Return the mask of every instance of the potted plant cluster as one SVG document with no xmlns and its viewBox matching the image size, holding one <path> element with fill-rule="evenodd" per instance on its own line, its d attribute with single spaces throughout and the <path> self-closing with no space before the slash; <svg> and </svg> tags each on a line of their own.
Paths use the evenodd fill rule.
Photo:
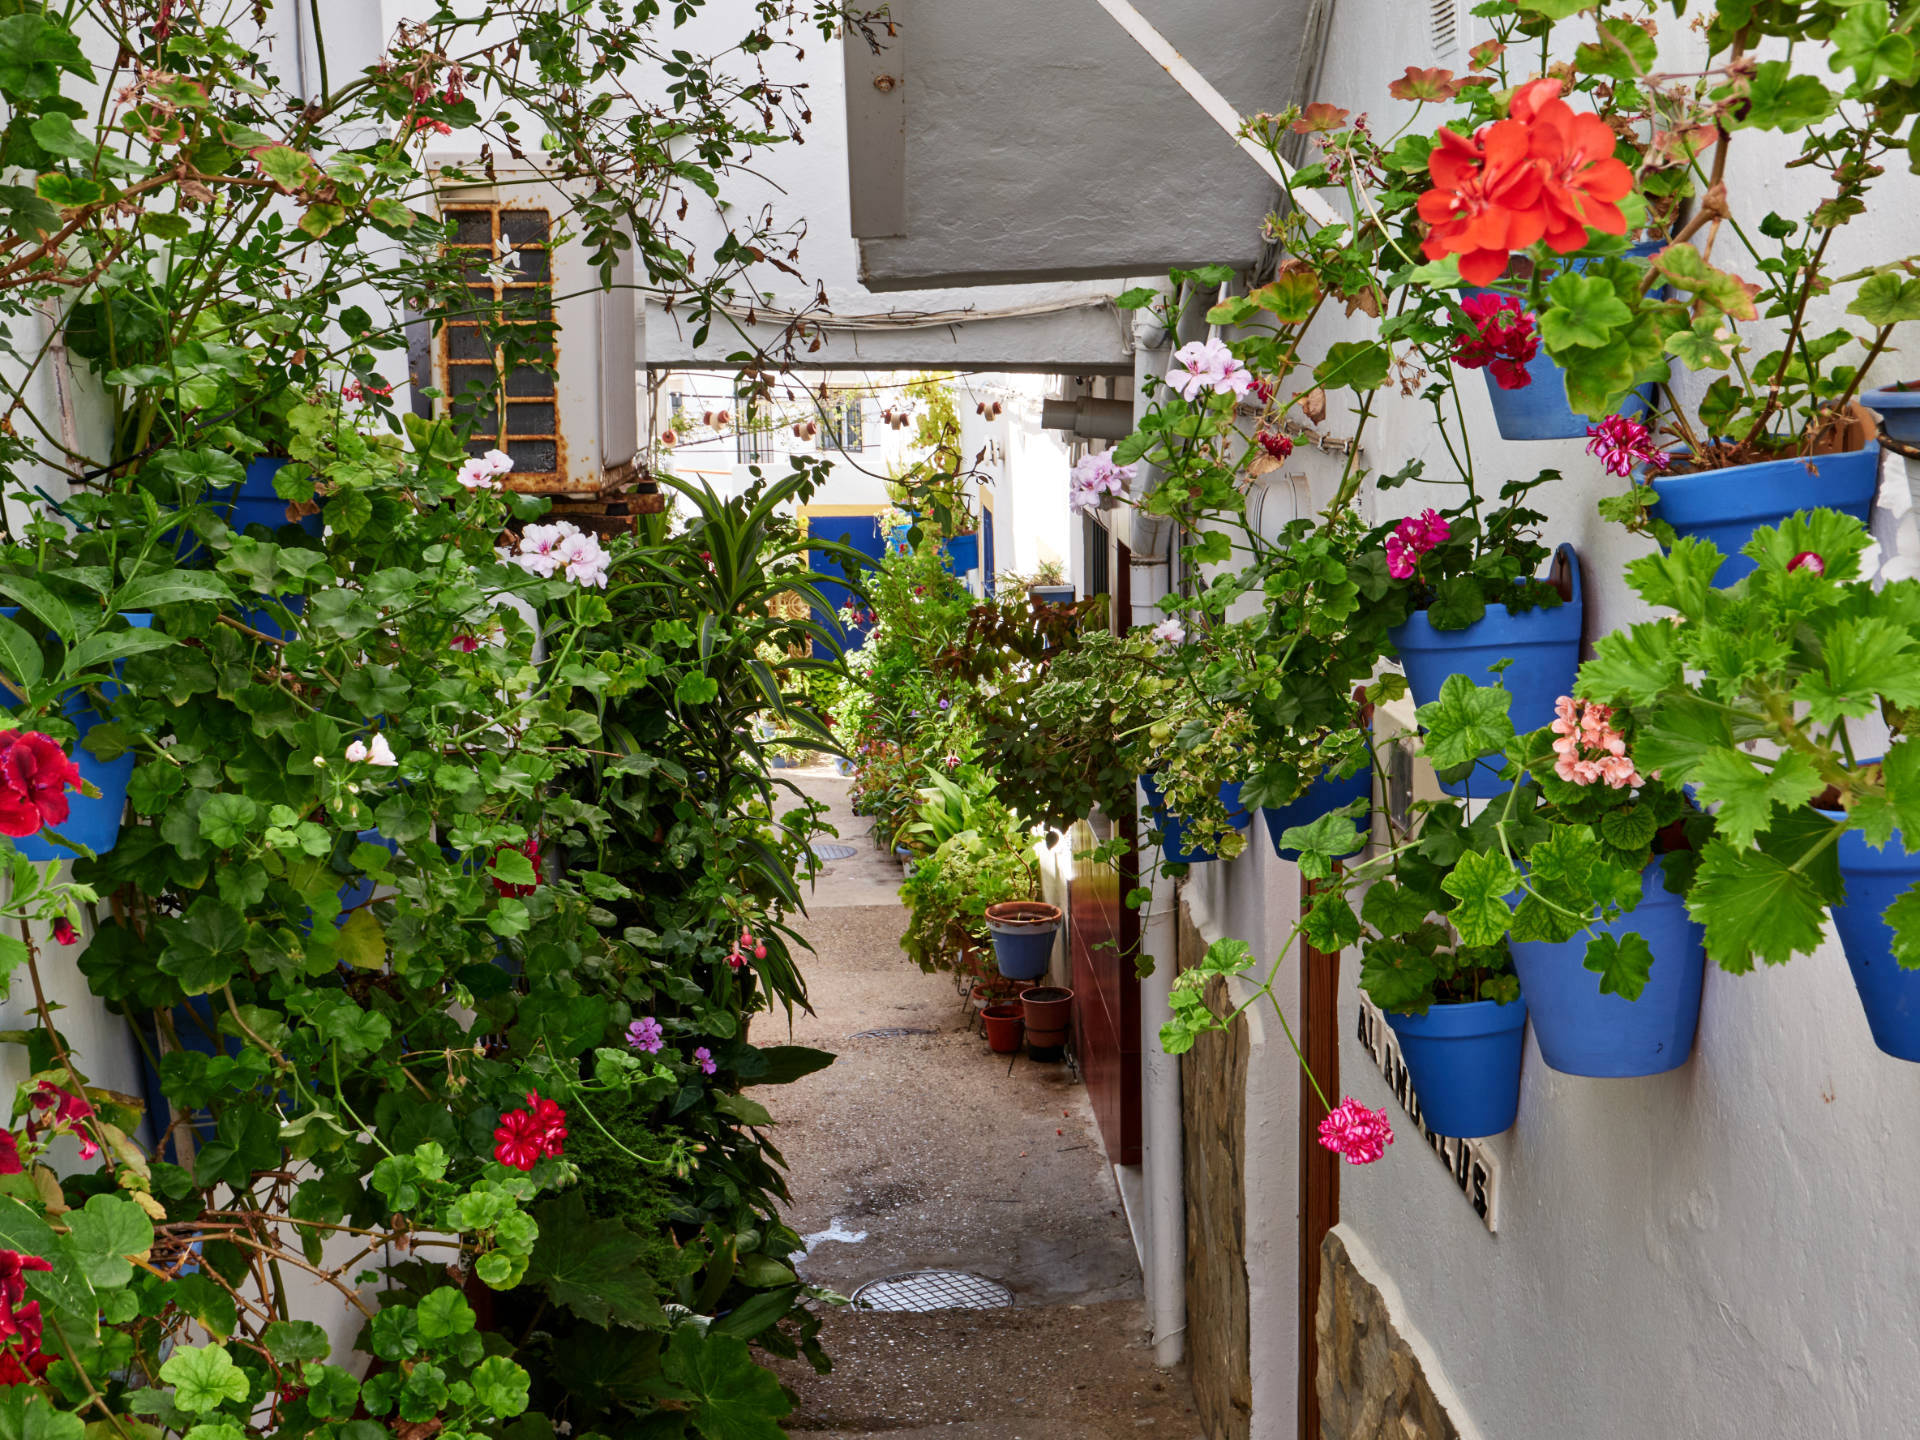
<svg viewBox="0 0 1920 1440">
<path fill-rule="evenodd" d="M 1881 1049 L 1920 1058 L 1920 868 L 1905 853 L 1920 812 L 1909 793 L 1917 582 L 1880 567 L 1863 525 L 1880 480 L 1875 411 L 1898 441 L 1908 390 L 1885 376 L 1897 325 L 1920 318 L 1909 256 L 1835 262 L 1834 238 L 1863 213 L 1915 130 L 1913 19 L 1886 8 L 1814 0 L 1774 10 L 1724 3 L 1696 18 L 1703 51 L 1670 71 L 1638 6 L 1494 0 L 1468 73 L 1413 69 L 1391 87 L 1402 125 L 1389 135 L 1324 102 L 1246 122 L 1255 143 L 1311 147 L 1290 184 L 1337 191 L 1345 218 L 1321 225 L 1296 205 L 1278 223 L 1284 260 L 1246 282 L 1221 266 L 1186 270 L 1121 298 L 1182 334 L 1203 317 L 1208 335 L 1179 347 L 1136 432 L 1104 459 L 1113 468 L 1150 463 L 1162 477 L 1150 493 L 1111 497 L 1177 523 L 1189 575 L 1131 683 L 1166 687 L 1144 737 L 1113 727 L 1146 775 L 1167 860 L 1240 853 L 1245 815 L 1264 809 L 1275 849 L 1321 885 L 1298 933 L 1323 951 L 1357 943 L 1415 1070 L 1414 1020 L 1491 1003 L 1508 1095 L 1522 1004 L 1549 1066 L 1589 1076 L 1655 1075 L 1690 1055 L 1706 959 L 1736 972 L 1811 951 L 1835 925 Z M 1593 635 L 1575 557 L 1539 529 L 1562 474 L 1525 463 L 1523 436 L 1587 438 L 1583 484 L 1605 484 L 1601 515 L 1656 542 L 1627 578 L 1657 619 Z M 1412 690 L 1422 748 L 1450 795 L 1361 859 L 1368 708 Z M 1246 495 L 1339 405 L 1354 418 L 1343 471 L 1324 510 L 1267 533 L 1248 513 Z M 1383 388 L 1424 396 L 1452 474 L 1367 471 L 1361 441 Z M 1752 216 L 1729 195 L 1728 153 L 1766 132 L 1788 136 L 1796 171 L 1820 178 L 1800 202 Z M 1254 968 L 1247 948 L 1226 943 L 1176 982 L 1170 1050 L 1222 1022 L 1200 999 L 1208 979 Z M 1474 453 L 1465 416 L 1484 391 L 1510 412 L 1500 453 Z M 1377 1159 L 1381 1138 L 1363 1114 L 1329 1118 L 1328 1142 L 1353 1159 Z M 1418 482 L 1419 495 L 1383 524 L 1363 520 L 1361 502 Z M 1338 339 L 1313 333 L 1336 307 L 1346 318 Z M 1461 487 L 1446 505 L 1422 505 L 1434 484 Z M 1241 994 L 1271 1001 L 1272 971 Z"/>
<path fill-rule="evenodd" d="M 461 131 L 469 153 L 519 154 L 515 126 L 540 125 L 549 217 L 600 269 L 712 323 L 749 253 L 693 262 L 658 223 L 676 191 L 715 188 L 774 116 L 802 109 L 778 87 L 693 84 L 676 109 L 677 139 L 648 138 L 651 103 L 604 82 L 653 65 L 667 36 L 646 8 L 451 4 L 385 38 L 378 61 L 348 73 L 325 7 L 251 6 L 244 36 L 197 6 L 78 3 L 0 17 L 0 96 L 11 136 L 0 292 L 12 329 L 0 443 L 0 679 L 10 714 L 0 737 L 0 864 L 9 879 L 0 962 L 21 1055 L 0 1148 L 6 1425 L 42 1437 L 574 1434 L 773 1432 L 792 1407 L 766 1358 L 821 1355 L 761 1098 L 833 1057 L 747 1039 L 754 1015 L 806 1003 L 796 888 L 818 812 L 774 775 L 767 747 L 829 744 L 792 656 L 830 639 L 776 600 L 821 601 L 812 548 L 787 517 L 814 493 L 819 466 L 752 481 L 730 500 L 664 475 L 680 513 L 601 535 L 512 489 L 516 462 L 478 407 L 394 403 L 408 322 L 473 321 L 473 345 L 512 370 L 553 340 L 545 287 L 527 302 L 482 300 L 436 189 L 483 178 L 428 164 L 428 141 Z M 288 84 L 267 40 L 296 35 L 326 65 Z M 734 37 L 756 56 L 787 42 L 764 14 Z M 767 225 L 741 223 L 737 244 L 775 246 Z"/>
</svg>

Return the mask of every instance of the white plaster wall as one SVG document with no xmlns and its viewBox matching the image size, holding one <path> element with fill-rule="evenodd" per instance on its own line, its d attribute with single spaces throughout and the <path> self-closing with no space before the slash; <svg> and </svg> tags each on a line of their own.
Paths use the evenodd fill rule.
<svg viewBox="0 0 1920 1440">
<path fill-rule="evenodd" d="M 1397 1107 L 1369 1058 L 1349 1034 L 1359 955 L 1345 957 L 1341 1087 L 1400 1121 L 1401 1140 L 1377 1166 L 1343 1172 L 1342 1218 L 1397 1284 L 1406 1323 L 1422 1333 L 1471 1419 L 1490 1440 L 1618 1440 L 1622 1437 L 1891 1437 L 1912 1435 L 1920 1391 L 1920 1241 L 1909 1219 L 1920 1176 L 1920 1069 L 1874 1050 L 1840 951 L 1832 944 L 1779 970 L 1740 977 L 1709 971 L 1695 1056 L 1678 1072 L 1640 1080 L 1583 1080 L 1547 1071 L 1529 1040 L 1518 1125 L 1492 1144 L 1502 1157 L 1502 1231 L 1490 1236 Z M 1589 638 L 1642 617 L 1620 574 L 1649 545 L 1599 521 L 1593 502 L 1615 486 L 1575 442 L 1500 443 L 1479 379 L 1468 375 L 1462 392 L 1484 483 L 1559 467 L 1568 481 L 1543 497 L 1550 540 L 1572 540 L 1583 556 Z M 1407 66 L 1435 64 L 1425 33 L 1426 9 L 1390 0 L 1348 0 L 1340 7 L 1319 97 L 1370 115 L 1375 134 L 1390 134 L 1405 116 L 1385 86 Z M 1810 209 L 1810 172 L 1783 170 L 1792 141 L 1743 132 L 1735 141 L 1728 188 L 1741 219 L 1754 222 L 1770 207 Z M 1271 854 L 1218 867 L 1196 883 L 1243 936 L 1276 932 L 1290 884 L 1267 878 Z M 1920 182 L 1890 167 L 1869 216 L 1841 231 L 1833 272 L 1903 253 Z M 1422 402 L 1384 393 L 1366 436 L 1366 464 L 1378 474 L 1419 456 L 1440 473 L 1446 460 Z M 1248 1255 L 1255 1293 L 1291 1295 L 1295 1178 L 1281 1164 L 1249 1182 L 1248 1211 L 1289 1232 L 1266 1253 Z M 1255 1341 L 1256 1435 L 1292 1435 L 1291 1348 Z M 1447 502 L 1450 491 L 1412 486 L 1373 502 L 1379 519 Z M 1292 463 L 1323 500 L 1336 465 L 1302 448 Z M 1692 36 L 1663 14 L 1667 68 L 1685 69 Z M 1362 331 L 1327 325 L 1309 349 Z M 1352 419 L 1335 412 L 1324 428 L 1350 435 Z M 1290 1147 L 1297 1108 L 1278 1109 Z M 1733 264 L 1724 239 L 1715 261 Z"/>
</svg>

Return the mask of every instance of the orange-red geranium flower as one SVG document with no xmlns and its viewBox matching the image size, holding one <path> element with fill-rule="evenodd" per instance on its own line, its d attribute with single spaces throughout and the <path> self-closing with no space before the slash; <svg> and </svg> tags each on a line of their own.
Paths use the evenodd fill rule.
<svg viewBox="0 0 1920 1440">
<path fill-rule="evenodd" d="M 1559 96 L 1560 81 L 1542 78 L 1518 89 L 1507 119 L 1488 124 L 1470 139 L 1443 128 L 1428 164 L 1435 187 L 1420 198 L 1419 214 L 1432 228 L 1422 247 L 1429 260 L 1457 253 L 1463 278 L 1474 285 L 1490 285 L 1505 269 L 1510 253 L 1544 239 L 1552 250 L 1567 254 L 1583 247 L 1589 226 L 1611 234 L 1625 233 L 1625 219 L 1617 203 L 1632 188 L 1632 171 L 1613 156 L 1614 134 L 1599 116 L 1575 113 Z"/>
</svg>

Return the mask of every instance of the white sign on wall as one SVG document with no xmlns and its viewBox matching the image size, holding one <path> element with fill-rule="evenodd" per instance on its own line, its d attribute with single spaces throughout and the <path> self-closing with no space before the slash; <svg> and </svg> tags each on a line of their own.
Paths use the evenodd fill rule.
<svg viewBox="0 0 1920 1440">
<path fill-rule="evenodd" d="M 1498 1231 L 1499 1166 L 1495 1155 L 1479 1140 L 1440 1136 L 1426 1125 L 1395 1035 L 1381 1011 L 1363 995 L 1358 998 L 1358 1039 L 1371 1055 L 1401 1107 L 1448 1170 L 1468 1202 L 1490 1232 Z"/>
</svg>

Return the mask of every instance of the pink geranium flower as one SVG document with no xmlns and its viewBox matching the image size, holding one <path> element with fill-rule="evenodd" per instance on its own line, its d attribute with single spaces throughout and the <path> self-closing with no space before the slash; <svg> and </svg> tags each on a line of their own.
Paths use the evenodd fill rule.
<svg viewBox="0 0 1920 1440">
<path fill-rule="evenodd" d="M 1393 1132 L 1384 1110 L 1370 1110 L 1349 1095 L 1321 1121 L 1318 1139 L 1322 1146 L 1340 1155 L 1351 1165 L 1370 1164 L 1382 1158 L 1386 1146 L 1394 1142 Z"/>
<path fill-rule="evenodd" d="M 1202 341 L 1193 341 L 1174 352 L 1174 366 L 1167 371 L 1167 381 L 1185 400 L 1193 401 L 1204 392 L 1212 394 L 1230 393 L 1243 398 L 1255 385 L 1255 377 L 1231 352 L 1227 345 L 1215 337 Z"/>
<path fill-rule="evenodd" d="M 1626 752 L 1626 739 L 1611 726 L 1612 710 L 1607 706 L 1563 696 L 1556 703 L 1556 717 L 1549 727 L 1554 736 L 1555 772 L 1563 780 L 1585 787 L 1603 781 L 1616 790 L 1643 783 Z"/>
</svg>

